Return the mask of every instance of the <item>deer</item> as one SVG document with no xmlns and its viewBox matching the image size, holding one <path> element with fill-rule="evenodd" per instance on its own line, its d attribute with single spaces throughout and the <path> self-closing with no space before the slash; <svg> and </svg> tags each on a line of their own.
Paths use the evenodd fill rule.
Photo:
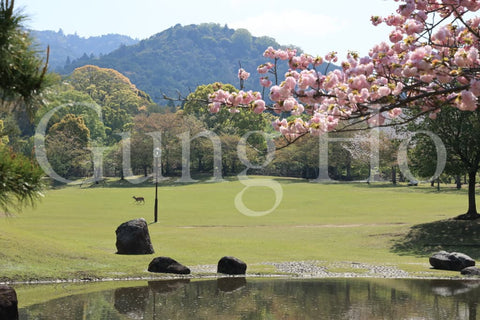
<svg viewBox="0 0 480 320">
<path fill-rule="evenodd" d="M 135 199 L 135 203 L 145 203 L 145 201 L 144 197 L 139 197 L 133 196 L 133 199 Z"/>
</svg>

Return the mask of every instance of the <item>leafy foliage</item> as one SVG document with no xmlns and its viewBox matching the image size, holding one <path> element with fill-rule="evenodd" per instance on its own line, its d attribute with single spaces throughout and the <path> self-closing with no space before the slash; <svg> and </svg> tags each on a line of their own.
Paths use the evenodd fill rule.
<svg viewBox="0 0 480 320">
<path fill-rule="evenodd" d="M 37 56 L 37 52 L 31 47 L 32 43 L 31 36 L 21 28 L 24 17 L 15 13 L 13 9 L 13 1 L 3 0 L 0 3 L 0 99 L 4 101 L 9 100 L 19 97 L 28 102 L 33 98 L 42 87 L 42 85 L 46 71 L 46 65 L 44 66 L 42 60 Z"/>
<path fill-rule="evenodd" d="M 96 66 L 89 65 L 78 68 L 67 78 L 67 82 L 72 85 L 75 90 L 88 94 L 94 102 L 101 106 L 104 117 L 104 123 L 110 133 L 118 133 L 123 131 L 132 121 L 133 116 L 143 111 L 147 110 L 150 106 L 155 104 L 147 94 L 133 85 L 127 77 L 115 70 L 111 69 L 100 68 Z"/>
<path fill-rule="evenodd" d="M 90 154 L 87 148 L 90 146 L 90 132 L 81 116 L 76 116 L 72 114 L 68 114 L 59 122 L 54 124 L 49 130 L 46 141 L 47 149 L 47 154 L 50 164 L 57 173 L 63 176 L 84 176 L 90 165 Z"/>
<path fill-rule="evenodd" d="M 0 145 L 0 208 L 6 212 L 13 208 L 18 210 L 24 205 L 32 204 L 42 195 L 41 192 L 45 186 L 42 180 L 43 172 L 35 162 L 20 154 L 15 154 L 6 145 Z"/>
</svg>

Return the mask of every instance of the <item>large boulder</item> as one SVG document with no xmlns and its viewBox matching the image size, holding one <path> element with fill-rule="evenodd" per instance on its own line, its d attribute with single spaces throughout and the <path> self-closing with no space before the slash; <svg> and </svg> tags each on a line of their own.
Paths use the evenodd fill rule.
<svg viewBox="0 0 480 320">
<path fill-rule="evenodd" d="M 150 263 L 148 267 L 149 272 L 163 273 L 186 274 L 190 274 L 191 270 L 187 267 L 179 263 L 175 260 L 169 257 L 158 257 L 153 259 Z"/>
<path fill-rule="evenodd" d="M 450 253 L 445 251 L 441 251 L 432 255 L 429 259 L 431 266 L 436 269 L 449 270 L 456 271 L 460 271 L 465 268 L 475 266 L 475 262 L 472 258 L 467 255 L 462 253 L 454 252 Z"/>
<path fill-rule="evenodd" d="M 116 230 L 116 240 L 117 254 L 150 254 L 154 253 L 154 251 L 150 238 L 147 224 L 144 218 L 139 219 L 131 220 L 121 224 Z"/>
<path fill-rule="evenodd" d="M 217 273 L 221 273 L 231 275 L 242 275 L 246 273 L 247 266 L 246 263 L 237 258 L 229 256 L 225 256 L 220 259 L 217 266 Z"/>
<path fill-rule="evenodd" d="M 12 287 L 5 285 L 0 285 L 0 319 L 16 320 L 19 318 L 18 311 L 18 303 L 17 296 L 15 291 Z"/>
</svg>

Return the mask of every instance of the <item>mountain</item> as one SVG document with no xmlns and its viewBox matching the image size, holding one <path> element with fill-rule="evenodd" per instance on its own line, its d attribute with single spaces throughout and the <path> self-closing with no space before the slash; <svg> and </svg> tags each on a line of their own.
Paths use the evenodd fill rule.
<svg viewBox="0 0 480 320">
<path fill-rule="evenodd" d="M 117 70 L 126 76 L 140 89 L 146 92 L 158 103 L 165 103 L 162 99 L 164 93 L 174 98 L 180 93 L 184 96 L 195 89 L 199 85 L 212 83 L 217 81 L 237 85 L 239 80 L 237 74 L 239 65 L 251 73 L 253 77 L 246 81 L 245 86 L 250 89 L 261 90 L 256 69 L 259 65 L 266 62 L 263 53 L 269 46 L 276 48 L 281 46 L 271 37 L 253 37 L 247 29 L 233 29 L 213 23 L 183 26 L 179 24 L 135 44 L 122 46 L 110 53 L 93 58 L 86 56 L 71 62 L 63 71 L 68 74 L 78 67 L 85 65 L 94 65 L 104 68 L 109 68 Z M 287 71 L 282 69 L 280 75 Z"/>
<path fill-rule="evenodd" d="M 110 34 L 85 38 L 77 35 L 65 35 L 61 29 L 57 32 L 53 31 L 40 31 L 30 30 L 30 35 L 34 38 L 37 45 L 37 49 L 43 54 L 45 54 L 47 46 L 50 46 L 49 67 L 50 71 L 63 72 L 65 65 L 70 64 L 71 60 L 82 58 L 80 57 L 89 58 L 95 56 L 100 56 L 111 52 L 123 45 L 133 45 L 140 41 L 127 36 L 116 34 Z"/>
</svg>

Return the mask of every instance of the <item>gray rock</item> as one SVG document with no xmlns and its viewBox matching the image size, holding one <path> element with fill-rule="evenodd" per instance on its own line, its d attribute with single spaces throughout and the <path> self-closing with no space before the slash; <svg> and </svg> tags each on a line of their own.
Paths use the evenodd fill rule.
<svg viewBox="0 0 480 320">
<path fill-rule="evenodd" d="M 475 262 L 472 258 L 467 255 L 462 253 L 454 252 L 450 253 L 445 251 L 441 251 L 432 255 L 429 259 L 431 266 L 436 269 L 457 271 L 461 271 L 463 269 L 468 267 L 475 266 Z"/>
<path fill-rule="evenodd" d="M 468 267 L 461 270 L 461 274 L 463 275 L 476 276 L 480 276 L 480 269 L 472 266 L 473 267 Z"/>
<path fill-rule="evenodd" d="M 232 275 L 241 275 L 246 273 L 247 266 L 246 263 L 237 258 L 229 256 L 225 256 L 220 259 L 217 266 L 217 273 L 220 273 Z"/>
<path fill-rule="evenodd" d="M 186 274 L 190 274 L 191 270 L 187 267 L 179 263 L 173 259 L 169 257 L 158 257 L 153 259 L 150 263 L 148 267 L 149 272 L 163 273 Z"/>
<path fill-rule="evenodd" d="M 18 311 L 18 302 L 16 292 L 12 287 L 5 285 L 0 285 L 0 319 L 16 320 L 19 318 Z"/>
<path fill-rule="evenodd" d="M 131 220 L 120 225 L 116 230 L 116 240 L 117 254 L 150 254 L 154 253 L 154 251 L 150 238 L 147 224 L 144 218 L 139 219 Z"/>
</svg>

